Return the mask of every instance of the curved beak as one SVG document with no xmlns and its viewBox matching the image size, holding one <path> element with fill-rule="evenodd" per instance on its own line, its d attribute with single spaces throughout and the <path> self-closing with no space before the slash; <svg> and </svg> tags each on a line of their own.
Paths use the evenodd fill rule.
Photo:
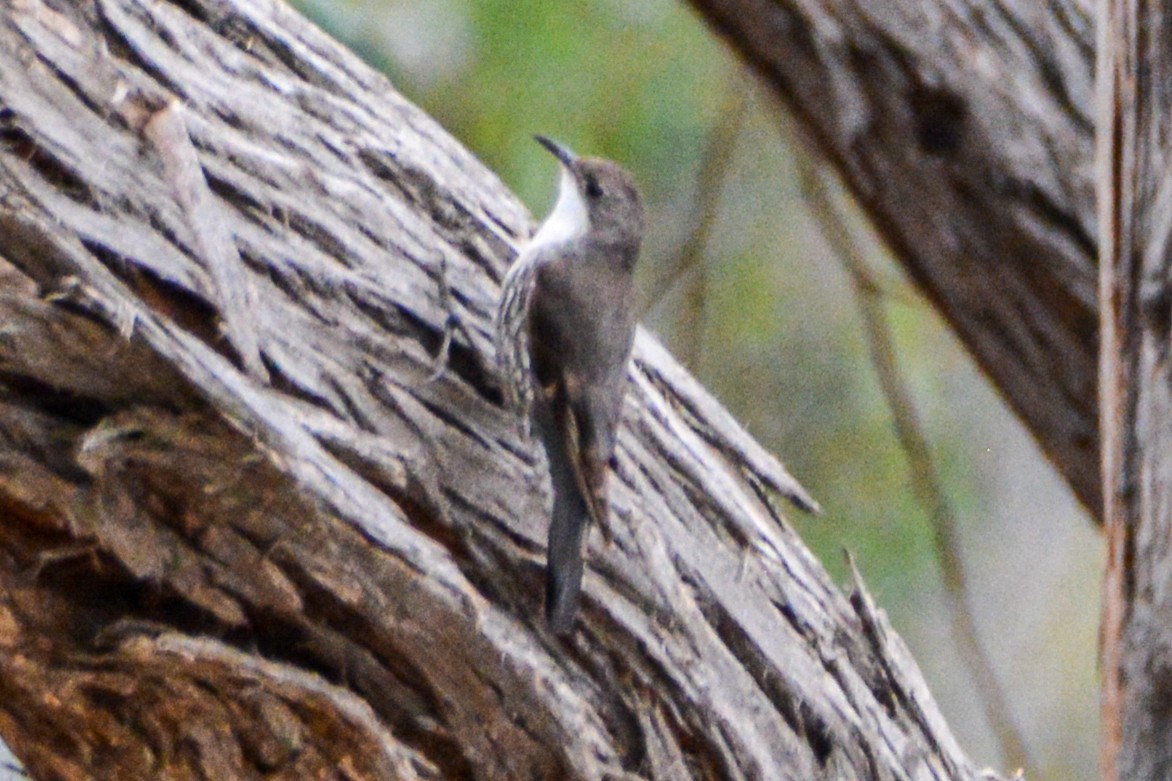
<svg viewBox="0 0 1172 781">
<path fill-rule="evenodd" d="M 566 147 L 542 135 L 535 135 L 534 139 L 549 151 L 564 165 L 568 168 L 572 167 L 579 157 Z"/>
</svg>

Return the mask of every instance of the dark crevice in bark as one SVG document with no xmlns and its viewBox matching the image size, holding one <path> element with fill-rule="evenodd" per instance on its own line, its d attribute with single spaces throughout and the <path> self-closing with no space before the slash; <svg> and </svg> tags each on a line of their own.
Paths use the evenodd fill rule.
<svg viewBox="0 0 1172 781">
<path fill-rule="evenodd" d="M 230 360 L 239 364 L 239 357 L 231 344 L 223 338 L 219 325 L 219 313 L 215 305 L 193 291 L 159 275 L 154 269 L 138 263 L 103 243 L 102 239 L 81 237 L 82 244 L 95 258 L 137 292 L 144 304 L 162 316 L 175 321 L 178 326 L 189 332 Z"/>
<path fill-rule="evenodd" d="M 143 97 L 161 102 L 162 95 L 170 93 L 184 100 L 190 99 L 183 89 L 183 85 L 174 82 L 167 74 L 163 66 L 154 62 L 149 55 L 141 52 L 119 27 L 106 15 L 106 4 L 117 0 L 99 0 L 96 5 L 100 22 L 99 29 L 103 35 L 102 42 L 120 61 L 137 69 L 149 80 L 157 83 L 159 90 L 152 95 Z M 161 25 L 153 26 L 153 32 L 166 42 L 170 49 L 175 49 L 175 43 Z M 149 20 L 139 20 L 152 27 Z"/>
<path fill-rule="evenodd" d="M 79 173 L 40 145 L 26 130 L 13 123 L 0 130 L 0 141 L 13 156 L 21 160 L 33 168 L 41 178 L 59 192 L 79 204 L 88 207 L 96 207 L 98 202 L 93 190 Z"/>
<path fill-rule="evenodd" d="M 67 389 L 57 387 L 36 377 L 0 370 L 0 386 L 4 389 L 3 398 L 5 402 L 37 411 L 60 421 L 82 427 L 92 426 L 112 411 L 106 403 L 99 399 L 82 395 Z M 48 457 L 49 453 L 43 453 L 39 457 Z"/>
</svg>

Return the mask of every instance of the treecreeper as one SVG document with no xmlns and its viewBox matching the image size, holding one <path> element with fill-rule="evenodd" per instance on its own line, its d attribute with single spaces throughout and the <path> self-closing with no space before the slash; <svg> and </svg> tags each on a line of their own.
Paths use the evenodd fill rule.
<svg viewBox="0 0 1172 781">
<path fill-rule="evenodd" d="M 592 521 L 609 538 L 607 482 L 611 472 L 636 323 L 633 275 L 645 226 L 641 196 L 631 175 L 612 160 L 578 156 L 565 147 L 539 135 L 535 138 L 557 158 L 562 172 L 556 206 L 518 256 L 505 278 L 496 320 L 496 352 L 507 399 L 546 451 L 553 497 L 548 537 L 545 606 L 546 619 L 554 631 L 562 635 L 573 628 L 581 591 L 587 532 Z"/>
</svg>

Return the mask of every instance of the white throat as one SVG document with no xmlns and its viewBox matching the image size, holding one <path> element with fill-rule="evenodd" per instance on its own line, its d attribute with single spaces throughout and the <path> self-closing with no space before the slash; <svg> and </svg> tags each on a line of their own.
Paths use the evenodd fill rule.
<svg viewBox="0 0 1172 781">
<path fill-rule="evenodd" d="M 586 205 L 581 196 L 574 178 L 570 172 L 562 166 L 561 173 L 559 195 L 553 210 L 530 241 L 528 249 L 532 250 L 540 247 L 567 242 L 577 238 L 585 233 L 589 226 L 589 218 Z"/>
</svg>

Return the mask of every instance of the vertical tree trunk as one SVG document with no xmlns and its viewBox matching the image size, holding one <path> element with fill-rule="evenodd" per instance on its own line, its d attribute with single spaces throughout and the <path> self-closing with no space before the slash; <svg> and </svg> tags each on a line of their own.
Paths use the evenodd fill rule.
<svg viewBox="0 0 1172 781">
<path fill-rule="evenodd" d="M 1130 781 L 1172 778 L 1172 553 L 1172 330 L 1172 172 L 1169 168 L 1172 137 L 1172 8 L 1166 3 L 1140 3 L 1133 0 L 1103 0 L 1099 44 L 1100 105 L 1098 114 L 1101 284 L 1101 402 L 1104 515 L 1109 538 L 1108 568 L 1105 580 L 1102 641 L 1104 778 Z"/>
</svg>

